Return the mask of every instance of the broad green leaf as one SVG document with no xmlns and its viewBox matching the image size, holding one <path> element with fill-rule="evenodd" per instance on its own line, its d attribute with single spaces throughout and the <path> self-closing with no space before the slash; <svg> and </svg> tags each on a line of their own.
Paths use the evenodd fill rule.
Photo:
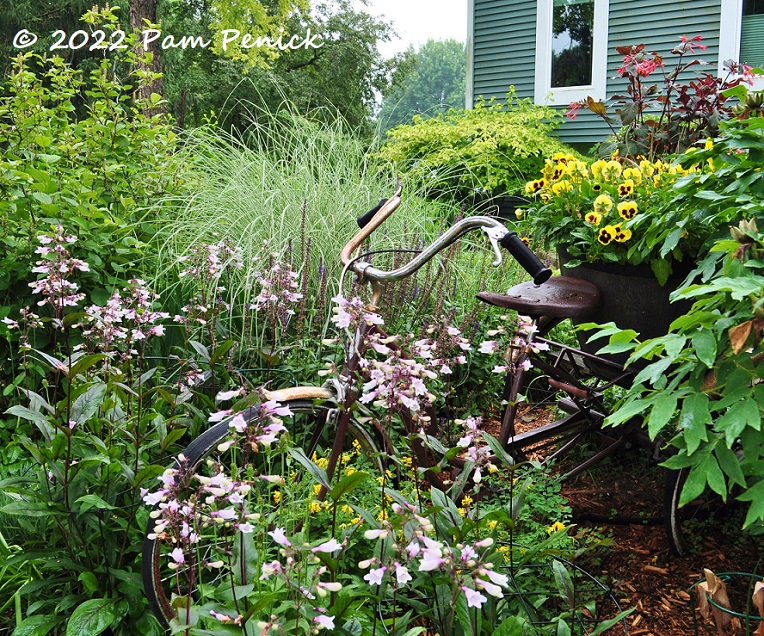
<svg viewBox="0 0 764 636">
<path fill-rule="evenodd" d="M 704 393 L 690 394 L 684 401 L 680 414 L 679 421 L 679 427 L 684 430 L 684 435 L 687 445 L 687 451 L 690 455 L 697 450 L 701 443 L 708 440 L 706 427 L 712 423 L 711 416 L 709 410 L 709 399 Z"/>
<path fill-rule="evenodd" d="M 94 494 L 87 494 L 75 500 L 75 504 L 80 503 L 80 512 L 85 512 L 92 509 L 101 510 L 113 510 L 117 508 L 103 500 L 102 498 Z"/>
<path fill-rule="evenodd" d="M 699 360 L 709 368 L 713 367 L 716 357 L 717 347 L 716 338 L 711 330 L 701 329 L 692 338 L 692 345 Z"/>
<path fill-rule="evenodd" d="M 707 482 L 705 470 L 700 466 L 694 466 L 690 471 L 680 494 L 679 508 L 699 497 L 705 490 Z"/>
<path fill-rule="evenodd" d="M 716 457 L 712 454 L 702 463 L 700 468 L 706 472 L 706 479 L 710 489 L 718 494 L 726 501 L 727 492 L 726 481 L 717 461 Z"/>
<path fill-rule="evenodd" d="M 570 609 L 575 608 L 575 587 L 569 572 L 561 562 L 555 559 L 552 564 L 555 581 L 560 596 L 567 602 Z"/>
<path fill-rule="evenodd" d="M 511 616 L 506 619 L 497 627 L 493 631 L 493 636 L 523 636 L 525 632 L 524 622 L 518 616 Z"/>
<path fill-rule="evenodd" d="M 121 618 L 120 609 L 113 599 L 90 599 L 77 606 L 67 624 L 66 636 L 96 636 L 104 631 L 116 620 Z"/>
<path fill-rule="evenodd" d="M 329 495 L 333 501 L 337 502 L 364 482 L 369 476 L 369 474 L 361 471 L 359 471 L 343 477 L 331 490 Z"/>
<path fill-rule="evenodd" d="M 664 395 L 656 400 L 649 417 L 648 422 L 648 432 L 651 440 L 655 440 L 658 436 L 663 428 L 667 425 L 674 414 L 677 406 L 677 396 L 672 393 Z"/>
<path fill-rule="evenodd" d="M 764 521 L 764 478 L 738 496 L 738 500 L 743 501 L 750 501 L 751 503 L 746 516 L 743 527 L 745 529 L 749 527 L 756 522 Z"/>
<path fill-rule="evenodd" d="M 103 399 L 106 393 L 107 385 L 102 382 L 97 382 L 92 385 L 83 393 L 76 398 L 72 406 L 69 418 L 79 424 L 83 424 L 94 416 L 103 403 Z"/>
<path fill-rule="evenodd" d="M 740 461 L 735 453 L 729 448 L 722 444 L 717 444 L 714 450 L 717 460 L 721 469 L 725 473 L 732 483 L 741 486 L 745 486 L 745 478 L 740 465 Z"/>
<path fill-rule="evenodd" d="M 636 399 L 631 401 L 627 402 L 612 413 L 606 418 L 604 424 L 607 426 L 616 426 L 625 422 L 635 416 L 643 413 L 653 404 L 653 400 L 643 399 Z"/>
<path fill-rule="evenodd" d="M 23 620 L 13 631 L 13 636 L 45 636 L 61 621 L 61 617 L 46 615 L 33 615 Z"/>
<path fill-rule="evenodd" d="M 749 397 L 741 401 L 734 403 L 722 416 L 717 419 L 715 429 L 724 434 L 727 447 L 732 447 L 745 428 L 750 427 L 758 431 L 761 427 L 761 414 L 758 406 L 753 398 Z"/>
</svg>

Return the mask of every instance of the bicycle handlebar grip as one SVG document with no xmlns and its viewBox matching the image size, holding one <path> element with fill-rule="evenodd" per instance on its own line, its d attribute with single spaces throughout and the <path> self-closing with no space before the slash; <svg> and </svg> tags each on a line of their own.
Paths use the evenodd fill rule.
<svg viewBox="0 0 764 636">
<path fill-rule="evenodd" d="M 379 203 L 374 207 L 367 212 L 357 218 L 357 223 L 359 228 L 363 229 L 371 220 L 374 216 L 389 199 L 381 199 Z"/>
<path fill-rule="evenodd" d="M 515 231 L 511 231 L 499 240 L 500 245 L 509 251 L 518 262 L 531 276 L 536 285 L 541 285 L 549 279 L 552 273 L 550 269 L 545 266 L 520 238 Z"/>
</svg>

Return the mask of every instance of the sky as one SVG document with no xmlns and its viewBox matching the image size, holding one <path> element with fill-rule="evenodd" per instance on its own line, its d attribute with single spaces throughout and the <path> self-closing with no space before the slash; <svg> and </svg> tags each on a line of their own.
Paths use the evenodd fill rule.
<svg viewBox="0 0 764 636">
<path fill-rule="evenodd" d="M 380 51 L 385 58 L 404 50 L 411 44 L 416 48 L 430 39 L 455 39 L 465 42 L 467 30 L 467 0 L 368 0 L 366 11 L 375 16 L 383 16 L 394 23 L 394 27 L 400 37 L 390 42 L 380 44 Z"/>
</svg>

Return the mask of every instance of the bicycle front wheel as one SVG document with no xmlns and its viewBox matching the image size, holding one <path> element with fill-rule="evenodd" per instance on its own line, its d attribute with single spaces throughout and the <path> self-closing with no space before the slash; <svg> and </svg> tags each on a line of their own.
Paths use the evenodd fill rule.
<svg viewBox="0 0 764 636">
<path fill-rule="evenodd" d="M 165 628 L 175 619 L 188 626 L 194 617 L 192 609 L 208 601 L 207 595 L 229 580 L 233 586 L 246 586 L 256 575 L 243 572 L 244 546 L 255 518 L 277 515 L 280 526 L 284 517 L 292 519 L 292 530 L 298 530 L 307 519 L 299 520 L 299 510 L 283 508 L 282 491 L 299 489 L 302 481 L 306 517 L 310 516 L 308 502 L 315 493 L 302 465 L 293 460 L 284 444 L 271 440 L 273 448 L 265 448 L 257 442 L 268 442 L 273 431 L 283 425 L 288 432 L 291 445 L 301 449 L 321 467 L 332 447 L 341 412 L 333 403 L 298 400 L 284 401 L 279 407 L 289 409 L 289 415 L 281 415 L 270 430 L 273 420 L 264 419 L 262 408 L 256 406 L 220 422 L 192 441 L 160 479 L 162 488 L 146 497 L 147 503 L 155 505 L 145 535 L 142 558 L 142 576 L 149 605 Z M 380 451 L 382 441 L 375 430 L 369 429 L 352 416 L 345 436 L 343 457 L 347 462 L 354 456 L 368 472 L 380 474 L 385 468 Z"/>
</svg>

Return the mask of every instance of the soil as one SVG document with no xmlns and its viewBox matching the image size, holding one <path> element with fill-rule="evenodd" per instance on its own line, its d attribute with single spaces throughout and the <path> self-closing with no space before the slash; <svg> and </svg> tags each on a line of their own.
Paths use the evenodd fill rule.
<svg viewBox="0 0 764 636">
<path fill-rule="evenodd" d="M 758 581 L 764 576 L 764 538 L 751 536 L 741 530 L 745 510 L 739 507 L 722 507 L 712 518 L 703 520 L 685 533 L 692 546 L 690 555 L 678 556 L 673 553 L 662 521 L 665 469 L 657 466 L 647 451 L 622 451 L 603 461 L 583 475 L 564 482 L 562 492 L 572 507 L 576 526 L 574 531 L 612 540 L 612 545 L 602 547 L 576 561 L 578 565 L 612 589 L 622 608 L 634 610 L 626 620 L 630 636 L 679 636 L 727 634 L 753 634 L 759 623 L 752 621 L 747 632 L 745 625 L 732 626 L 722 633 L 718 631 L 711 620 L 703 620 L 696 608 L 696 599 L 691 597 L 691 586 L 702 578 L 704 567 L 716 573 L 730 572 L 759 573 Z M 733 577 L 728 586 L 734 610 L 757 615 L 756 608 L 744 606 L 750 597 L 745 591 L 752 580 L 746 577 Z M 609 630 L 607 634 L 624 634 L 622 626 Z"/>
</svg>

